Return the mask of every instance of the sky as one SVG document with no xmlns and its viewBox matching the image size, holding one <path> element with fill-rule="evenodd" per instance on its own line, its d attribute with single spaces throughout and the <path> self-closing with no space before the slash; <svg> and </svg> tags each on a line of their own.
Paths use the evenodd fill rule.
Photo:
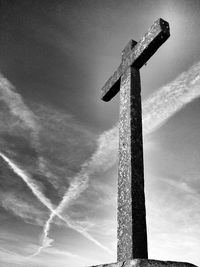
<svg viewBox="0 0 200 267">
<path fill-rule="evenodd" d="M 131 38 L 138 41 L 159 17 L 169 22 L 171 35 L 140 71 L 141 77 L 145 186 L 149 259 L 182 261 L 200 265 L 200 163 L 200 55 L 199 51 L 200 37 L 200 2 L 196 0 L 79 0 L 54 1 L 24 0 L 9 1 L 1 0 L 0 21 L 0 212 L 0 267 L 24 266 L 37 267 L 77 267 L 116 262 L 117 232 L 117 179 L 119 94 L 107 104 L 100 99 L 101 88 L 120 63 L 122 50 Z"/>
</svg>

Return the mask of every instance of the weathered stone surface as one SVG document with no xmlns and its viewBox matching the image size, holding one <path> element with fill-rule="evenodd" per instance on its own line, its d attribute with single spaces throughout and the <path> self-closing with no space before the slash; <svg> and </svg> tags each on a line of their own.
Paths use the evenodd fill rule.
<svg viewBox="0 0 200 267">
<path fill-rule="evenodd" d="M 129 54 L 127 54 L 125 58 L 122 53 L 122 62 L 114 73 L 106 83 L 102 89 L 102 100 L 108 101 L 115 96 L 118 92 L 120 88 L 120 78 L 127 68 L 131 65 L 138 69 L 142 67 L 157 50 L 168 38 L 170 35 L 168 22 L 167 22 L 162 19 L 158 19 L 152 26 L 140 41 L 136 45 L 136 41 L 130 41 L 134 44 Z M 126 48 L 122 51 L 126 50 Z"/>
<path fill-rule="evenodd" d="M 118 189 L 118 245 L 117 249 L 118 261 L 121 262 L 138 258 L 148 258 L 147 247 L 146 218 L 145 206 L 144 187 L 143 158 L 142 129 L 141 107 L 140 84 L 140 79 L 139 70 L 146 62 L 167 39 L 169 36 L 169 24 L 165 21 L 159 18 L 139 42 L 131 40 L 122 51 L 122 62 L 111 78 L 106 83 L 102 90 L 102 100 L 108 101 L 120 90 L 120 107 L 119 140 L 119 156 Z"/>
<path fill-rule="evenodd" d="M 141 102 L 140 89 L 140 76 L 139 71 L 133 67 L 129 67 L 124 73 L 121 78 L 120 95 L 120 109 L 119 132 L 119 158 L 118 181 L 118 246 L 117 251 L 118 257 L 118 261 L 122 261 L 135 258 L 147 258 L 147 244 L 146 219 L 144 189 L 143 155 L 142 134 Z"/>
<path fill-rule="evenodd" d="M 125 261 L 116 263 L 106 264 L 96 266 L 96 267 L 196 267 L 198 266 L 188 263 L 181 262 L 163 261 L 154 260 L 140 259 L 134 259 L 136 260 Z M 95 267 L 95 266 L 91 266 L 91 267 Z"/>
<path fill-rule="evenodd" d="M 127 57 L 128 56 L 129 56 L 132 51 L 134 47 L 135 45 L 136 47 L 137 42 L 133 40 L 130 40 L 123 50 L 122 51 L 122 61 L 126 61 Z"/>
</svg>

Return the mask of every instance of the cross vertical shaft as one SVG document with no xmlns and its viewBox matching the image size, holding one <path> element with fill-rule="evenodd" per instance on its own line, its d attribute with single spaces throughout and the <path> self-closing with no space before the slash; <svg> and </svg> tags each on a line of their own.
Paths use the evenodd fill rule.
<svg viewBox="0 0 200 267">
<path fill-rule="evenodd" d="M 118 188 L 118 245 L 117 249 L 118 261 L 122 261 L 135 258 L 148 258 L 147 247 L 146 216 L 145 208 L 144 189 L 143 153 L 142 129 L 141 106 L 141 100 L 140 75 L 139 70 L 131 66 L 121 75 L 120 94 L 120 110 L 119 133 L 119 165 Z"/>
<path fill-rule="evenodd" d="M 169 23 L 159 18 L 149 29 L 139 42 L 131 40 L 124 49 L 122 53 L 122 60 L 117 69 L 107 81 L 102 89 L 102 101 L 110 101 L 120 90 L 120 98 L 119 147 L 119 161 L 118 184 L 118 248 L 117 252 L 118 256 L 118 261 L 121 262 L 132 259 L 141 258 L 148 258 L 147 247 L 146 213 L 145 208 L 144 185 L 143 154 L 142 127 L 140 75 L 139 70 L 150 58 L 158 49 L 170 36 Z"/>
</svg>

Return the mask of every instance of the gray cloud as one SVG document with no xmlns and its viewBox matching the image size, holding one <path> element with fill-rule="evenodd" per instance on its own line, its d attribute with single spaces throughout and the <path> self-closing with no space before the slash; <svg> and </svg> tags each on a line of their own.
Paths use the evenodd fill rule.
<svg viewBox="0 0 200 267">
<path fill-rule="evenodd" d="M 20 217 L 26 222 L 29 223 L 42 226 L 44 223 L 46 216 L 46 215 L 43 210 L 40 209 L 36 207 L 35 202 L 34 204 L 29 202 L 28 202 L 27 198 L 26 200 L 22 198 L 16 193 L 15 194 L 10 192 L 1 192 L 0 197 L 1 206 L 5 209 L 12 212 L 15 216 Z"/>
</svg>

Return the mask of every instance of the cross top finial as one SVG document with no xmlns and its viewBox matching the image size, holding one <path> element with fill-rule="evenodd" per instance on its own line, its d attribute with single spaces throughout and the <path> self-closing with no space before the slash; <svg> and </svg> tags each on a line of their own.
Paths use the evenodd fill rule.
<svg viewBox="0 0 200 267">
<path fill-rule="evenodd" d="M 141 39 L 138 43 L 132 39 L 126 46 L 122 52 L 122 62 L 114 73 L 106 83 L 102 89 L 102 100 L 107 102 L 111 100 L 118 92 L 120 87 L 120 79 L 122 75 L 129 66 L 132 66 L 138 69 L 140 69 L 150 58 L 164 42 L 168 39 L 170 35 L 169 26 L 168 22 L 160 18 L 152 25 L 148 31 Z"/>
</svg>

